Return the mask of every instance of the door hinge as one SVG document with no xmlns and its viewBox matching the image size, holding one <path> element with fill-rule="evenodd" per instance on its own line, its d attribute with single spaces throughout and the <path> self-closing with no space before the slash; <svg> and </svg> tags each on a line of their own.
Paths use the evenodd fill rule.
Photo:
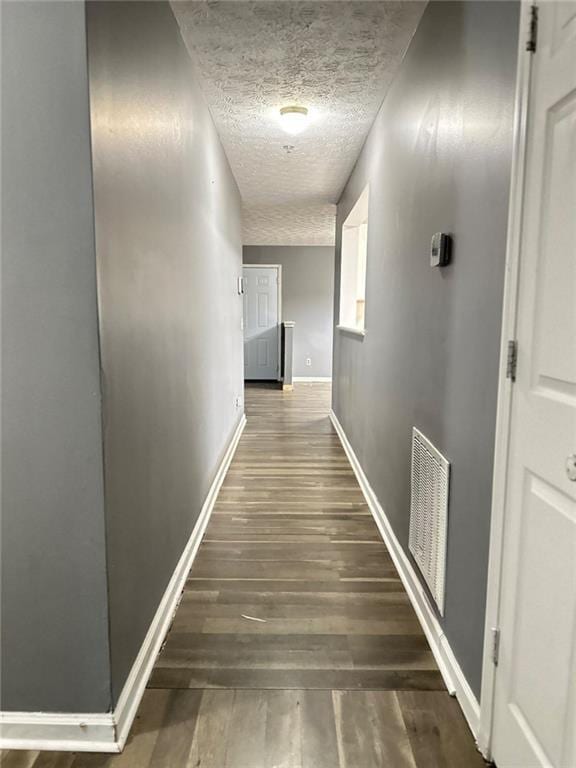
<svg viewBox="0 0 576 768">
<path fill-rule="evenodd" d="M 500 638 L 500 630 L 497 628 L 492 628 L 492 650 L 491 655 L 494 666 L 498 665 L 499 656 Z"/>
<path fill-rule="evenodd" d="M 509 340 L 508 342 L 507 351 L 506 378 L 509 378 L 513 383 L 516 379 L 517 364 L 518 352 L 518 345 L 516 340 Z"/>
<path fill-rule="evenodd" d="M 530 10 L 529 35 L 526 45 L 526 52 L 535 53 L 537 48 L 538 18 L 538 5 L 531 5 Z"/>
</svg>

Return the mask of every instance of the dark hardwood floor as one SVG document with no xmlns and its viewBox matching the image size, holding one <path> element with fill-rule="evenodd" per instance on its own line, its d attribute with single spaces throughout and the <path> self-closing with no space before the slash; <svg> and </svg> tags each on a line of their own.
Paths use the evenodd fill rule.
<svg viewBox="0 0 576 768">
<path fill-rule="evenodd" d="M 261 385 L 246 388 L 247 426 L 221 490 L 208 529 L 191 572 L 180 607 L 149 687 L 189 688 L 444 690 L 443 682 L 418 621 L 381 538 L 329 418 L 330 390 L 328 384 L 299 384 L 292 394 Z"/>
<path fill-rule="evenodd" d="M 271 386 L 249 386 L 245 392 L 248 424 L 223 485 L 167 641 L 155 667 L 125 751 L 121 756 L 11 752 L 4 754 L 3 768 L 163 768 L 405 768 L 471 768 L 485 766 L 456 702 L 448 694 L 414 612 L 375 525 L 329 418 L 330 390 L 326 384 L 299 384 L 289 394 Z"/>
</svg>

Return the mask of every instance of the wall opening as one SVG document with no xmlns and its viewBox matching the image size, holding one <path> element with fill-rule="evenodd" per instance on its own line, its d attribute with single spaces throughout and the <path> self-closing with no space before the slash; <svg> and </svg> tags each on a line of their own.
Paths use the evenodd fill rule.
<svg viewBox="0 0 576 768">
<path fill-rule="evenodd" d="M 342 235 L 341 261 L 340 304 L 339 326 L 360 331 L 365 331 L 367 247 L 369 195 L 369 187 L 366 186 L 343 224 Z"/>
</svg>

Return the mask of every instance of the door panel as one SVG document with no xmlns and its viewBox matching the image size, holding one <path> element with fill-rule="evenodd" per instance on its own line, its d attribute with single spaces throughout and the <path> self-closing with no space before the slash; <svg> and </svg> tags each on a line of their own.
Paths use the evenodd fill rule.
<svg viewBox="0 0 576 768">
<path fill-rule="evenodd" d="M 576 123 L 576 89 L 548 111 L 544 143 L 544 172 L 541 215 L 545 225 L 540 227 L 542 242 L 539 249 L 537 270 L 540 276 L 537 287 L 537 311 L 541 316 L 537 324 L 538 342 L 535 369 L 538 378 L 553 391 L 576 393 L 573 386 L 576 379 L 576 350 L 573 343 L 573 327 L 565 321 L 571 315 L 574 298 L 574 282 L 576 278 L 576 261 L 574 251 L 574 218 L 576 214 L 576 193 L 575 180 L 567 170 L 566 161 L 574 156 L 574 127 Z"/>
<path fill-rule="evenodd" d="M 279 312 L 278 301 L 279 267 L 267 267 L 245 266 L 243 270 L 244 282 L 244 355 L 245 379 L 264 380 L 277 380 L 279 375 Z"/>
<path fill-rule="evenodd" d="M 268 298 L 268 294 L 260 292 L 261 289 L 259 284 L 257 297 L 258 305 L 258 314 L 257 323 L 259 328 L 268 328 L 269 324 L 269 310 L 268 312 L 269 305 Z"/>
<path fill-rule="evenodd" d="M 258 347 L 257 348 L 258 353 L 257 358 L 258 365 L 260 369 L 268 366 L 269 362 L 268 349 L 269 344 L 267 339 L 259 338 L 257 340 Z"/>
<path fill-rule="evenodd" d="M 573 605 L 576 595 L 576 561 L 574 557 L 576 544 L 575 505 L 568 497 L 540 478 L 527 473 L 524 479 L 524 491 L 521 506 L 517 576 L 516 610 L 514 618 L 510 680 L 513 686 L 510 692 L 510 706 L 514 719 L 528 741 L 539 746 L 543 755 L 548 755 L 548 764 L 561 765 L 564 724 L 562 717 L 548 714 L 565 712 L 573 680 L 565 673 L 571 665 Z"/>
<path fill-rule="evenodd" d="M 534 766 L 575 767 L 576 689 L 576 488 L 567 471 L 567 458 L 576 452 L 576 11 L 574 3 L 547 3 L 540 5 L 537 51 L 533 56 L 528 119 L 517 323 L 518 370 L 513 392 L 500 603 L 500 651 L 496 677 L 493 744 L 494 759 L 499 768 L 530 768 Z"/>
</svg>

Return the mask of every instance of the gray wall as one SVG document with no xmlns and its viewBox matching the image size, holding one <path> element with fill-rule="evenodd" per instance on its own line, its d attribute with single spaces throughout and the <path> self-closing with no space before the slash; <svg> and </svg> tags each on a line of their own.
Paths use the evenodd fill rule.
<svg viewBox="0 0 576 768">
<path fill-rule="evenodd" d="M 518 8 L 513 2 L 429 3 L 401 67 L 379 113 L 338 206 L 338 249 L 342 223 L 367 182 L 370 186 L 369 241 L 365 336 L 364 340 L 335 331 L 333 406 L 401 544 L 408 549 L 411 426 L 419 427 L 452 462 L 445 618 L 443 623 L 449 641 L 473 690 L 479 695 L 483 637 L 499 351 L 511 146 Z M 454 234 L 454 263 L 443 270 L 429 267 L 429 240 L 436 230 Z"/>
<path fill-rule="evenodd" d="M 2 2 L 2 211 L 3 373 L 2 450 L 2 710 L 106 711 L 110 705 L 101 444 L 101 420 L 92 189 L 84 7 L 83 3 Z"/>
<path fill-rule="evenodd" d="M 96 215 L 96 239 L 100 297 L 102 353 L 104 373 L 106 501 L 113 691 L 116 700 L 169 580 L 193 528 L 218 465 L 242 412 L 233 402 L 242 392 L 242 304 L 236 281 L 241 272 L 240 197 L 207 108 L 193 77 L 193 68 L 168 2 L 98 2 L 89 4 L 88 29 Z"/>
<path fill-rule="evenodd" d="M 332 369 L 332 343 L 334 284 L 334 248 L 314 246 L 243 246 L 243 262 L 249 264 L 282 264 L 282 319 L 295 321 L 294 336 L 294 376 L 330 377 Z M 311 358 L 312 366 L 305 366 L 306 358 Z"/>
</svg>

